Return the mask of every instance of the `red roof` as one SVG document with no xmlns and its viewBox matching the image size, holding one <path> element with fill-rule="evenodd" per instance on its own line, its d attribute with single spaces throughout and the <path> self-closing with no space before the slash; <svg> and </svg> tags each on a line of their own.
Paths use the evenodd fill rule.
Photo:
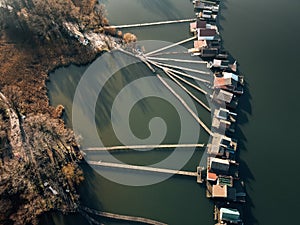
<svg viewBox="0 0 300 225">
<path fill-rule="evenodd" d="M 208 172 L 207 177 L 208 180 L 213 180 L 213 181 L 217 180 L 218 176 L 214 173 Z"/>
<path fill-rule="evenodd" d="M 232 84 L 231 79 L 232 78 L 226 78 L 220 77 L 222 78 L 216 77 L 215 76 L 214 82 L 214 86 L 217 87 L 223 86 L 230 85 Z"/>
</svg>

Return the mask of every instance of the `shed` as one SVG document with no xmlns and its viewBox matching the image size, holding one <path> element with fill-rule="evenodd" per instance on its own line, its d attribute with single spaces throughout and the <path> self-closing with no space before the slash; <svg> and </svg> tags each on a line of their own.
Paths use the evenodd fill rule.
<svg viewBox="0 0 300 225">
<path fill-rule="evenodd" d="M 230 85 L 232 85 L 232 79 L 230 78 L 219 77 L 215 77 L 214 82 L 214 87 L 220 87 Z"/>
<path fill-rule="evenodd" d="M 194 48 L 199 49 L 203 48 L 207 46 L 206 40 L 197 40 L 195 41 L 194 42 Z"/>
<path fill-rule="evenodd" d="M 222 186 L 220 185 L 213 185 L 212 190 L 212 197 L 215 198 L 227 198 L 227 185 Z"/>
<path fill-rule="evenodd" d="M 207 23 L 206 22 L 205 20 L 202 20 L 198 18 L 196 24 L 197 22 L 196 28 L 202 28 L 202 29 L 206 28 Z"/>
<path fill-rule="evenodd" d="M 198 40 L 213 40 L 215 35 L 217 34 L 217 31 L 214 29 L 203 28 L 202 30 L 202 28 L 198 28 L 197 30 L 198 34 Z"/>
<path fill-rule="evenodd" d="M 226 221 L 231 222 L 239 222 L 241 221 L 240 216 L 240 214 L 238 210 L 236 209 L 225 208 L 221 208 L 220 211 L 220 219 L 226 222 Z"/>
<path fill-rule="evenodd" d="M 230 103 L 232 100 L 234 96 L 234 94 L 224 90 L 220 89 L 218 89 L 215 93 L 215 97 L 217 100 L 224 101 L 226 103 Z"/>
<path fill-rule="evenodd" d="M 212 181 L 216 181 L 218 177 L 215 173 L 208 172 L 207 175 L 207 180 Z"/>
<path fill-rule="evenodd" d="M 204 57 L 215 57 L 218 53 L 218 48 L 202 48 L 201 51 L 201 56 Z"/>
<path fill-rule="evenodd" d="M 210 158 L 210 170 L 213 172 L 221 173 L 223 172 L 227 173 L 229 170 L 230 165 L 229 160 L 227 160 L 216 158 Z"/>
</svg>

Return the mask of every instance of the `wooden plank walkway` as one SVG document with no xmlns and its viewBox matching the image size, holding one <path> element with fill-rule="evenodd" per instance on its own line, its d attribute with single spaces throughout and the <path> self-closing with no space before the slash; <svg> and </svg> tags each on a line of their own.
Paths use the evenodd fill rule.
<svg viewBox="0 0 300 225">
<path fill-rule="evenodd" d="M 123 150 L 142 149 L 152 149 L 171 148 L 202 148 L 207 146 L 203 144 L 161 144 L 159 145 L 138 145 L 124 146 L 120 146 L 102 147 L 93 147 L 82 149 L 84 151 L 108 151 Z"/>
<path fill-rule="evenodd" d="M 183 51 L 181 52 L 166 52 L 153 54 L 150 55 L 154 57 L 155 56 L 159 56 L 174 55 L 187 54 L 191 54 L 187 51 L 185 52 Z"/>
<path fill-rule="evenodd" d="M 175 62 L 190 63 L 201 64 L 205 64 L 207 65 L 208 63 L 204 61 L 196 60 L 186 60 L 182 59 L 168 58 L 152 57 L 146 57 L 149 59 L 161 61 L 171 61 Z"/>
<path fill-rule="evenodd" d="M 188 105 L 169 85 L 165 82 L 159 74 L 156 74 L 156 75 L 158 78 L 167 89 L 181 102 L 184 107 L 191 115 L 200 125 L 209 135 L 212 135 L 212 133 L 211 131 L 205 124 Z M 156 71 L 147 63 L 146 64 L 149 68 L 151 70 L 154 72 Z M 155 64 L 157 63 L 153 62 L 155 66 Z M 141 59 L 144 61 L 146 60 Z"/>
<path fill-rule="evenodd" d="M 154 61 L 148 59 L 148 63 L 149 62 L 159 68 L 163 70 L 171 71 L 172 72 L 186 77 L 192 79 L 205 83 L 210 84 L 211 82 L 207 80 L 202 79 L 198 77 L 193 76 L 186 73 L 182 72 L 181 71 L 166 67 L 163 66 Z"/>
<path fill-rule="evenodd" d="M 205 124 L 187 104 L 171 87 L 163 80 L 161 76 L 157 74 L 157 76 L 160 80 L 167 88 L 182 104 L 186 109 L 192 116 L 200 125 L 209 135 L 212 135 L 212 133 L 211 131 Z"/>
<path fill-rule="evenodd" d="M 205 95 L 209 94 L 204 90 L 198 86 L 192 83 L 177 75 L 173 72 L 169 70 L 169 74 L 170 73 L 175 77 L 188 85 L 199 91 Z"/>
<path fill-rule="evenodd" d="M 168 225 L 165 223 L 161 222 L 146 218 L 140 217 L 131 216 L 105 212 L 89 208 L 81 205 L 80 208 L 80 209 L 86 211 L 84 212 L 90 213 L 94 215 L 111 219 L 123 220 L 124 221 L 141 223 L 145 224 L 154 225 Z"/>
<path fill-rule="evenodd" d="M 186 71 L 193 72 L 206 75 L 211 75 L 211 73 L 209 72 L 204 71 L 200 70 L 192 69 L 184 67 L 172 65 L 159 62 L 156 62 L 157 64 L 162 66 L 164 67 L 168 67 L 172 68 Z"/>
<path fill-rule="evenodd" d="M 115 163 L 99 161 L 87 161 L 87 163 L 91 165 L 104 167 L 111 168 L 127 169 L 132 170 L 141 171 L 158 173 L 169 174 L 175 174 L 179 175 L 188 176 L 197 177 L 197 172 L 184 171 L 180 170 L 168 169 L 161 168 L 157 168 L 146 166 L 140 166 L 125 164 Z"/>
<path fill-rule="evenodd" d="M 167 46 L 161 48 L 153 51 L 151 52 L 146 53 L 145 56 L 153 55 L 153 54 L 169 49 L 179 45 L 193 40 L 197 38 L 196 36 L 189 38 L 178 42 Z"/>
<path fill-rule="evenodd" d="M 116 25 L 104 27 L 107 28 L 116 28 L 114 29 L 129 28 L 140 27 L 149 26 L 164 25 L 168 24 L 181 23 L 192 22 L 196 20 L 197 19 L 194 18 L 190 19 L 183 19 L 179 20 L 163 21 L 158 22 L 142 23 L 136 24 L 120 25 Z"/>
<path fill-rule="evenodd" d="M 174 77 L 173 76 L 170 72 L 166 71 L 164 71 L 175 83 L 179 86 L 187 93 L 197 102 L 209 112 L 211 112 L 211 109 L 203 102 L 192 93 L 183 85 Z"/>
</svg>

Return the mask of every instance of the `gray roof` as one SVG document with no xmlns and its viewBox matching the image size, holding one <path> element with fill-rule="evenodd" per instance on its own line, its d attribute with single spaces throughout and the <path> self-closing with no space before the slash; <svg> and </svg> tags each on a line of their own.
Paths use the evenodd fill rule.
<svg viewBox="0 0 300 225">
<path fill-rule="evenodd" d="M 230 103 L 231 102 L 234 95 L 232 95 L 234 94 L 227 91 L 221 89 L 221 91 L 220 89 L 216 95 L 216 97 L 218 100 L 225 101 L 226 103 Z"/>
</svg>

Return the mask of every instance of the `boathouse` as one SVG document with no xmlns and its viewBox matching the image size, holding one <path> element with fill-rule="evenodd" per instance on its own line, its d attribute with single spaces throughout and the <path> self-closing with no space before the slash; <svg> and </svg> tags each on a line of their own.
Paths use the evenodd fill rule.
<svg viewBox="0 0 300 225">
<path fill-rule="evenodd" d="M 205 47 L 207 47 L 207 43 L 206 40 L 197 40 L 195 41 L 194 42 L 194 48 L 195 48 L 199 50 Z"/>
<path fill-rule="evenodd" d="M 236 109 L 236 108 L 238 104 L 238 100 L 236 96 L 232 93 L 222 89 L 216 89 L 213 94 L 213 101 L 221 106 L 225 106 L 226 105 L 227 108 L 232 109 Z M 223 104 L 225 103 L 225 105 Z"/>
<path fill-rule="evenodd" d="M 231 92 L 237 94 L 243 94 L 243 88 L 239 81 L 239 78 L 235 76 L 231 75 L 228 75 L 231 73 L 226 73 L 226 77 L 222 74 L 215 74 L 214 83 L 214 88 L 220 88 Z"/>
<path fill-rule="evenodd" d="M 197 31 L 198 36 L 198 40 L 214 40 L 214 38 L 217 33 L 218 32 L 214 29 L 204 28 L 198 28 Z"/>
<path fill-rule="evenodd" d="M 230 163 L 229 160 L 227 160 L 216 158 L 211 157 L 210 160 L 210 171 L 215 173 L 217 174 L 228 173 L 230 167 Z"/>
<path fill-rule="evenodd" d="M 241 222 L 240 215 L 239 211 L 237 209 L 225 208 L 221 208 L 220 211 L 220 219 L 224 222 L 236 223 L 237 225 L 237 223 Z"/>
</svg>

